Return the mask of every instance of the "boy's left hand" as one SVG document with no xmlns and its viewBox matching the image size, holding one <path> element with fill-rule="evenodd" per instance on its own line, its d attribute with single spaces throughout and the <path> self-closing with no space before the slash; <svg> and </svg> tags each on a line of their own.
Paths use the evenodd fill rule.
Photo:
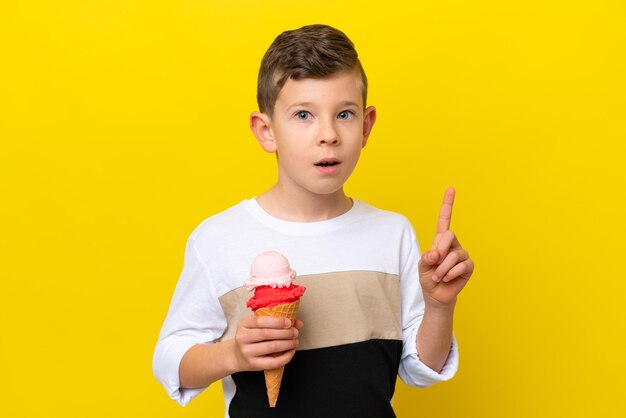
<svg viewBox="0 0 626 418">
<path fill-rule="evenodd" d="M 450 229 L 450 223 L 455 194 L 454 188 L 448 188 L 445 193 L 439 216 L 436 235 L 431 249 L 422 255 L 418 265 L 420 281 L 426 305 L 432 305 L 440 307 L 454 306 L 457 296 L 470 278 L 474 269 L 474 264 L 469 255 L 462 247 L 455 235 Z"/>
</svg>

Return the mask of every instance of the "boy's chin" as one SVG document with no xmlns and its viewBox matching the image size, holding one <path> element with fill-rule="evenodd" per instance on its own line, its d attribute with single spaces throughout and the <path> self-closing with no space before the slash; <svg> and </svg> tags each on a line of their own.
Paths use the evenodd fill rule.
<svg viewBox="0 0 626 418">
<path fill-rule="evenodd" d="M 343 194 L 343 183 L 341 183 L 337 185 L 332 185 L 320 186 L 309 188 L 309 191 L 314 194 L 326 197 L 331 197 L 329 196 Z"/>
</svg>

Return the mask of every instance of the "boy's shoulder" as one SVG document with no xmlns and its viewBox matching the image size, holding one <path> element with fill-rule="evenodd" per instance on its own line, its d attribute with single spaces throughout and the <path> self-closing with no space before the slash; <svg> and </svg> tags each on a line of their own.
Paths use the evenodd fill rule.
<svg viewBox="0 0 626 418">
<path fill-rule="evenodd" d="M 243 217 L 247 214 L 245 208 L 246 200 L 243 200 L 238 203 L 228 208 L 210 216 L 202 221 L 195 227 L 190 236 L 193 241 L 204 235 L 208 234 L 213 235 L 222 233 L 226 233 L 234 227 L 240 225 Z"/>
<path fill-rule="evenodd" d="M 409 219 L 404 215 L 400 213 L 385 209 L 382 209 L 362 201 L 356 201 L 355 205 L 357 202 L 364 207 L 363 213 L 374 222 L 379 222 L 384 223 L 390 226 L 394 226 L 402 228 L 412 228 L 412 225 Z"/>
</svg>

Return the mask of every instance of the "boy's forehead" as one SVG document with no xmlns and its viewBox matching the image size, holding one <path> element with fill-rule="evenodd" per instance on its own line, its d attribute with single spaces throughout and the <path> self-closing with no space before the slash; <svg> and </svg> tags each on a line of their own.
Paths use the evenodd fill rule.
<svg viewBox="0 0 626 418">
<path fill-rule="evenodd" d="M 288 79 L 283 86 L 278 95 L 276 105 L 282 107 L 289 107 L 298 104 L 306 104 L 313 105 L 317 103 L 330 102 L 335 102 L 343 104 L 354 104 L 360 107 L 362 106 L 362 81 L 358 72 L 351 71 L 338 73 L 328 77 L 320 78 Z"/>
</svg>

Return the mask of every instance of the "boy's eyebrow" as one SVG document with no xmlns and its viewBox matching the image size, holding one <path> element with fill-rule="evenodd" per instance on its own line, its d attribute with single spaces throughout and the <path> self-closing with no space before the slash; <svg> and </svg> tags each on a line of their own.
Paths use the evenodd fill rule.
<svg viewBox="0 0 626 418">
<path fill-rule="evenodd" d="M 359 107 L 359 103 L 352 101 L 344 101 L 340 104 L 343 106 L 350 106 Z"/>
<path fill-rule="evenodd" d="M 304 107 L 311 106 L 314 104 L 311 102 L 298 102 L 289 106 L 287 109 L 288 110 L 295 107 Z"/>
<path fill-rule="evenodd" d="M 295 107 L 303 107 L 312 106 L 315 104 L 312 102 L 298 102 L 291 105 L 286 109 L 289 110 Z M 359 103 L 352 101 L 347 100 L 349 101 L 344 101 L 339 104 L 342 106 L 350 106 L 359 107 Z"/>
</svg>

